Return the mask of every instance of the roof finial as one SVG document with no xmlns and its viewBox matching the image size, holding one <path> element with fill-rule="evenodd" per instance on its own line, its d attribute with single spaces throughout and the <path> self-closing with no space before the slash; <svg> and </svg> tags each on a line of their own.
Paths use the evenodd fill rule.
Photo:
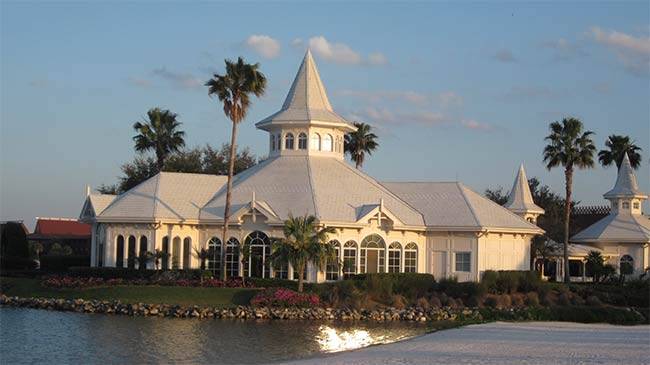
<svg viewBox="0 0 650 365">
<path fill-rule="evenodd" d="M 85 190 L 86 197 L 89 197 L 91 193 L 91 189 L 89 185 L 86 185 Z"/>
</svg>

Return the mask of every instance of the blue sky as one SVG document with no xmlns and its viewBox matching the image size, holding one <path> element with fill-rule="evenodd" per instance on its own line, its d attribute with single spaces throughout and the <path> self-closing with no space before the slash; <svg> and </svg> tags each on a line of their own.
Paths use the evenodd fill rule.
<svg viewBox="0 0 650 365">
<path fill-rule="evenodd" d="M 529 177 L 536 176 L 560 193 L 564 190 L 562 170 L 546 171 L 541 155 L 549 122 L 568 116 L 578 116 L 594 133 L 599 150 L 610 133 L 631 135 L 643 149 L 644 163 L 637 173 L 641 187 L 649 192 L 650 128 L 650 11 L 648 2 L 540 3 L 341 3 L 302 4 L 286 2 L 230 4 L 225 3 L 137 2 L 84 3 L 2 2 L 1 9 L 0 219 L 24 219 L 31 228 L 35 216 L 77 216 L 83 202 L 84 187 L 116 182 L 121 164 L 134 158 L 132 124 L 154 105 L 178 112 L 190 146 L 207 143 L 219 145 L 228 139 L 229 124 L 216 101 L 209 99 L 202 83 L 215 71 L 223 70 L 223 59 L 240 56 L 259 63 L 270 81 L 266 96 L 256 101 L 240 131 L 240 144 L 263 156 L 268 149 L 266 133 L 255 129 L 252 124 L 280 108 L 307 46 L 311 47 L 334 108 L 346 117 L 363 120 L 377 127 L 381 147 L 367 162 L 364 170 L 381 180 L 460 180 L 477 191 L 500 185 L 509 189 L 519 163 L 525 163 Z M 601 195 L 614 184 L 615 170 L 598 167 L 575 174 L 575 196 L 585 204 L 605 204 Z"/>
</svg>

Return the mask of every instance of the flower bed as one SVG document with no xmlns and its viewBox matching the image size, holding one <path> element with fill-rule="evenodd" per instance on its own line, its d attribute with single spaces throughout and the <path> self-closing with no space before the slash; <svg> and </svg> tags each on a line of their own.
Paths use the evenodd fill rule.
<svg viewBox="0 0 650 365">
<path fill-rule="evenodd" d="M 319 305 L 320 301 L 318 295 L 313 294 L 301 293 L 285 288 L 271 288 L 263 291 L 255 296 L 251 301 L 251 305 L 258 307 L 314 307 Z"/>
<path fill-rule="evenodd" d="M 171 286 L 194 287 L 235 288 L 254 287 L 252 283 L 248 282 L 244 283 L 241 278 L 230 278 L 225 281 L 212 278 L 202 280 L 196 279 L 179 279 L 175 280 L 171 279 L 120 279 L 122 278 L 107 279 L 91 277 L 86 278 L 82 277 L 60 276 L 50 276 L 41 281 L 44 287 L 60 289 L 67 288 L 83 288 L 109 286 L 124 285 L 150 285 Z"/>
</svg>

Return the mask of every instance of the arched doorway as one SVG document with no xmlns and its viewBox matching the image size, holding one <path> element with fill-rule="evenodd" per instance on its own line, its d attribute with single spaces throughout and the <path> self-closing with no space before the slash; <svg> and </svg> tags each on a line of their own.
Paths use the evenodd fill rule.
<svg viewBox="0 0 650 365">
<path fill-rule="evenodd" d="M 129 236 L 128 241 L 128 256 L 127 261 L 128 267 L 129 269 L 133 269 L 135 268 L 136 258 L 136 237 L 134 236 Z"/>
<path fill-rule="evenodd" d="M 361 252 L 360 259 L 361 273 L 372 273 L 385 272 L 385 243 L 383 238 L 376 234 L 372 234 L 364 238 L 361 244 Z"/>
<path fill-rule="evenodd" d="M 245 238 L 245 243 L 250 249 L 250 256 L 247 265 L 245 265 L 245 276 L 263 278 L 269 277 L 269 265 L 266 264 L 266 259 L 270 254 L 270 241 L 267 235 L 260 231 L 254 231 Z"/>
<path fill-rule="evenodd" d="M 142 262 L 138 261 L 139 267 L 139 268 L 144 269 L 146 269 L 146 260 L 143 259 L 147 256 L 148 246 L 148 241 L 146 236 L 141 236 L 140 239 L 139 250 L 138 257 L 143 260 Z M 145 267 L 140 267 L 140 265 L 143 265 L 143 263 Z"/>
<path fill-rule="evenodd" d="M 191 267 L 191 252 L 192 248 L 191 239 L 190 237 L 186 237 L 183 241 L 183 269 L 190 269 Z"/>
<path fill-rule="evenodd" d="M 181 262 L 181 241 L 180 237 L 176 237 L 173 239 L 172 250 L 172 269 L 176 270 L 180 268 Z"/>
<path fill-rule="evenodd" d="M 163 253 L 161 261 L 162 261 L 162 269 L 169 269 L 169 261 L 170 251 L 169 242 L 169 238 L 170 237 L 166 236 L 162 238 L 162 253 Z"/>
<path fill-rule="evenodd" d="M 124 266 L 124 238 L 122 235 L 118 235 L 116 242 L 116 257 L 115 266 L 119 268 L 123 268 Z"/>
</svg>

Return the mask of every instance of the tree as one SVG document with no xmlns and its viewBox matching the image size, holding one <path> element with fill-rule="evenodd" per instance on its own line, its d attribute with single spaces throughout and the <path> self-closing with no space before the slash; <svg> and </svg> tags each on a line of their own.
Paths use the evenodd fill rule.
<svg viewBox="0 0 650 365">
<path fill-rule="evenodd" d="M 206 268 L 206 262 L 211 256 L 212 258 L 212 254 L 211 250 L 204 248 L 199 249 L 195 248 L 194 249 L 194 256 L 198 259 L 200 260 L 200 268 L 203 272 Z"/>
<path fill-rule="evenodd" d="M 544 149 L 543 156 L 549 170 L 560 165 L 564 167 L 565 185 L 564 234 L 564 282 L 569 283 L 569 267 L 568 252 L 572 188 L 574 168 L 580 169 L 593 167 L 594 163 L 593 157 L 596 149 L 591 139 L 592 131 L 584 131 L 582 122 L 575 118 L 566 118 L 559 122 L 554 122 L 549 125 L 551 133 L 544 139 L 550 143 Z"/>
<path fill-rule="evenodd" d="M 152 252 L 148 251 L 141 251 L 137 257 L 135 259 L 137 262 L 139 271 L 140 270 L 146 270 L 147 268 L 148 263 L 154 260 L 156 255 Z"/>
<path fill-rule="evenodd" d="M 353 122 L 354 126 L 358 129 L 356 131 L 346 134 L 344 140 L 344 151 L 351 156 L 352 161 L 354 161 L 357 169 L 360 169 L 364 164 L 366 154 L 370 155 L 376 150 L 379 145 L 377 141 L 378 136 L 371 132 L 372 128 L 370 125 L 359 122 Z"/>
<path fill-rule="evenodd" d="M 221 262 L 225 262 L 227 232 L 230 215 L 232 182 L 235 164 L 237 130 L 238 124 L 244 120 L 251 105 L 251 95 L 259 97 L 264 94 L 267 82 L 266 77 L 259 70 L 259 63 L 251 64 L 246 63 L 240 56 L 236 62 L 225 60 L 226 73 L 222 75 L 215 73 L 212 78 L 205 83 L 208 88 L 208 95 L 217 97 L 223 104 L 223 112 L 232 122 L 231 138 L 229 155 L 225 206 L 224 211 L 224 226 L 222 234 Z M 226 279 L 226 270 L 221 270 L 222 281 Z"/>
<path fill-rule="evenodd" d="M 593 277 L 593 281 L 596 283 L 600 281 L 603 275 L 605 266 L 605 261 L 601 253 L 593 250 L 588 253 L 585 263 L 585 267 L 588 273 Z"/>
<path fill-rule="evenodd" d="M 138 134 L 133 137 L 135 144 L 135 150 L 139 152 L 154 151 L 156 156 L 156 164 L 158 171 L 162 171 L 165 161 L 170 154 L 177 151 L 185 145 L 184 138 L 185 133 L 177 128 L 182 124 L 177 121 L 177 114 L 170 111 L 157 108 L 152 108 L 147 113 L 148 120 L 134 123 L 133 127 Z"/>
<path fill-rule="evenodd" d="M 508 200 L 508 194 L 504 193 L 503 189 L 500 185 L 499 187 L 495 189 L 487 188 L 484 193 L 485 197 L 489 199 L 502 206 L 506 204 Z"/>
<path fill-rule="evenodd" d="M 312 215 L 307 215 L 299 217 L 290 216 L 284 223 L 284 229 L 283 227 L 284 238 L 274 239 L 271 257 L 271 261 L 276 268 L 289 264 L 298 272 L 298 291 L 303 292 L 303 279 L 308 263 L 312 263 L 317 266 L 322 271 L 328 262 L 337 260 L 335 248 L 329 242 L 328 235 L 335 232 L 335 228 L 329 227 L 319 228 L 316 221 L 316 217 Z"/>
<path fill-rule="evenodd" d="M 159 249 L 155 249 L 152 255 L 153 257 L 154 263 L 156 270 L 159 270 L 160 264 L 161 259 L 168 259 L 170 255 L 170 254 Z"/>
<path fill-rule="evenodd" d="M 123 176 L 119 178 L 119 192 L 122 193 L 136 186 L 146 180 L 156 175 L 159 171 L 155 160 L 151 157 L 145 157 L 139 156 L 134 159 L 133 162 L 129 162 L 122 165 L 121 168 Z"/>
<path fill-rule="evenodd" d="M 117 184 L 108 185 L 104 184 L 101 184 L 100 186 L 95 189 L 101 194 L 106 194 L 115 195 L 119 194 L 119 188 Z"/>
<path fill-rule="evenodd" d="M 643 150 L 635 144 L 634 141 L 631 141 L 629 136 L 614 135 L 610 135 L 604 145 L 608 148 L 598 152 L 598 160 L 602 166 L 607 167 L 615 163 L 617 169 L 620 168 L 625 153 L 627 153 L 630 160 L 630 164 L 634 169 L 638 168 L 641 162 L 641 156 L 639 152 Z"/>
</svg>

